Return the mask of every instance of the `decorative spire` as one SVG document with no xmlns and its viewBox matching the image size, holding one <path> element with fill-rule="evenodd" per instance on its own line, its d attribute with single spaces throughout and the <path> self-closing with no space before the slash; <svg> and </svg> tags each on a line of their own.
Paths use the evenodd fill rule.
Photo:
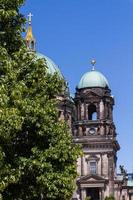
<svg viewBox="0 0 133 200">
<path fill-rule="evenodd" d="M 27 33 L 25 38 L 27 47 L 31 50 L 34 51 L 35 51 L 35 45 L 36 41 L 33 35 L 32 28 L 32 17 L 33 17 L 32 13 L 29 13 L 28 18 L 28 26 Z"/>
<path fill-rule="evenodd" d="M 96 60 L 94 59 L 91 60 L 92 67 L 92 71 L 96 70 L 95 69 Z"/>
</svg>

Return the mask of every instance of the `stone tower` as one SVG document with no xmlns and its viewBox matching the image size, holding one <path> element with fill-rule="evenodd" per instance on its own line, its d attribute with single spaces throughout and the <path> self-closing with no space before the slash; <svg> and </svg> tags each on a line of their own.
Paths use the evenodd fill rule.
<svg viewBox="0 0 133 200">
<path fill-rule="evenodd" d="M 107 79 L 99 72 L 94 70 L 94 66 L 95 62 L 93 59 L 92 63 L 93 67 L 91 71 L 84 74 L 79 83 L 76 89 L 75 100 L 75 120 L 73 123 L 73 132 L 74 142 L 82 145 L 84 155 L 78 159 L 78 171 L 79 177 L 77 181 L 78 187 L 77 195 L 80 200 L 85 200 L 86 197 L 91 197 L 91 200 L 103 200 L 107 196 L 111 195 L 114 196 L 114 182 L 116 175 L 116 164 L 117 158 L 116 154 L 119 149 L 119 145 L 116 139 L 116 133 L 115 126 L 113 120 L 113 111 L 114 99 L 111 93 Z"/>
</svg>

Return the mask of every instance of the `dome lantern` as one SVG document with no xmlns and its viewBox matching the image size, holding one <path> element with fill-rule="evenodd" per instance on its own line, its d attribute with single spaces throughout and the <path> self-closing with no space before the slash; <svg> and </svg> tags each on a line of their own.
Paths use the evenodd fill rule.
<svg viewBox="0 0 133 200">
<path fill-rule="evenodd" d="M 32 15 L 33 17 L 32 13 L 29 13 L 28 18 L 28 26 L 27 33 L 25 38 L 26 44 L 29 50 L 30 49 L 31 51 L 35 51 L 35 47 L 36 41 L 33 35 L 32 28 Z"/>
</svg>

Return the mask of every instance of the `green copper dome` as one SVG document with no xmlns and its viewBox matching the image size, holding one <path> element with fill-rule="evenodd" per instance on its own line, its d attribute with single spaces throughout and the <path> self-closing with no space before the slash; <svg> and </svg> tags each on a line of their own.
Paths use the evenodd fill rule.
<svg viewBox="0 0 133 200">
<path fill-rule="evenodd" d="M 47 72 L 53 75 L 54 73 L 58 73 L 59 77 L 63 79 L 64 79 L 64 78 L 61 72 L 56 64 L 48 57 L 40 53 L 37 53 L 37 57 L 38 59 L 42 58 L 40 59 L 44 58 L 46 62 L 46 64 L 48 68 L 47 67 Z"/>
<path fill-rule="evenodd" d="M 103 74 L 97 71 L 93 70 L 91 71 L 90 71 L 84 74 L 81 79 L 78 85 L 78 89 L 93 87 L 103 87 L 101 88 L 109 87 L 108 81 L 107 80 Z"/>
</svg>

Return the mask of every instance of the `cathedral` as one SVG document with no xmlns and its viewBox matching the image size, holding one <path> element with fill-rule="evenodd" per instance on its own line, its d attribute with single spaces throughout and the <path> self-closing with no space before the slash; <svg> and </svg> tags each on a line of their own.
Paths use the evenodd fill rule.
<svg viewBox="0 0 133 200">
<path fill-rule="evenodd" d="M 59 101 L 59 119 L 67 122 L 70 128 L 73 138 L 73 143 L 82 145 L 83 155 L 77 161 L 77 168 L 78 176 L 76 181 L 77 187 L 73 195 L 72 200 L 103 200 L 107 197 L 111 196 L 115 197 L 115 200 L 133 200 L 133 174 L 128 174 L 122 165 L 121 167 L 120 165 L 121 173 L 117 174 L 116 168 L 117 162 L 117 151 L 121 148 L 117 140 L 117 136 L 115 124 L 113 120 L 113 108 L 115 103 L 114 98 L 111 93 L 108 81 L 104 75 L 96 70 L 95 71 L 95 66 L 96 60 L 91 60 L 92 69 L 84 74 L 79 81 L 79 83 L 76 89 L 75 96 L 71 97 L 68 86 L 68 84 L 66 84 L 65 92 L 58 97 Z M 38 58 L 43 58 L 48 68 L 47 71 L 51 74 L 58 73 L 59 77 L 65 80 L 57 65 L 48 57 L 42 54 L 36 52 Z M 29 24 L 25 40 L 28 48 L 33 51 L 36 51 L 35 47 L 36 41 L 33 35 L 32 30 L 31 18 L 32 16 L 30 12 L 29 17 Z"/>
</svg>

